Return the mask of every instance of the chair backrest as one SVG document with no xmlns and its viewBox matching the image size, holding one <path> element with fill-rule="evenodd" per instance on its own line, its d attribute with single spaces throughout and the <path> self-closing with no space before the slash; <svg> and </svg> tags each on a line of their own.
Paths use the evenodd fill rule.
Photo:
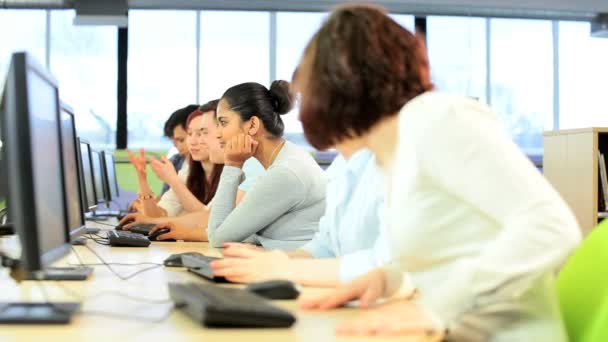
<svg viewBox="0 0 608 342">
<path fill-rule="evenodd" d="M 608 220 L 604 220 L 589 234 L 569 259 L 558 275 L 557 282 L 557 287 L 562 315 L 571 342 L 608 342 Z"/>
</svg>

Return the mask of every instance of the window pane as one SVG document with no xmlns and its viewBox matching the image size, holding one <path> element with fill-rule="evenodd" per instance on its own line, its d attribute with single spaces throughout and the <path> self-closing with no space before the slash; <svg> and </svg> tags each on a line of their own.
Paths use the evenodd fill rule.
<svg viewBox="0 0 608 342">
<path fill-rule="evenodd" d="M 201 15 L 200 88 L 200 100 L 204 102 L 218 98 L 230 87 L 245 82 L 257 82 L 265 86 L 269 87 L 269 12 L 202 11 Z"/>
<path fill-rule="evenodd" d="M 608 102 L 606 82 L 608 78 L 608 38 L 594 38 L 590 36 L 590 23 L 574 22 L 559 22 L 559 64 L 560 96 L 560 129 L 588 127 L 608 127 Z"/>
<path fill-rule="evenodd" d="M 551 22 L 535 20 L 491 19 L 491 96 L 492 106 L 498 113 L 516 142 L 529 154 L 536 155 L 542 154 L 542 133 L 545 128 L 550 129 L 553 124 L 553 72 L 552 33 Z"/>
<path fill-rule="evenodd" d="M 485 103 L 486 99 L 486 32 L 485 28 L 486 20 L 482 18 L 444 17 L 427 17 L 427 41 L 432 79 L 437 89 L 460 95 L 474 97 Z"/>
<path fill-rule="evenodd" d="M 415 30 L 415 19 L 413 15 L 401 14 L 390 14 L 390 17 L 408 30 L 412 32 L 416 31 Z"/>
<path fill-rule="evenodd" d="M 28 51 L 41 65 L 45 65 L 45 53 L 46 13 L 42 10 L 0 10 L 0 94 L 4 86 L 5 78 L 9 68 L 11 53 L 19 51 Z"/>
<path fill-rule="evenodd" d="M 278 79 L 291 80 L 293 73 L 301 58 L 304 49 L 314 34 L 319 28 L 326 17 L 328 13 L 319 13 L 279 12 L 277 15 L 277 41 L 276 74 Z M 289 114 L 282 116 L 285 126 L 286 138 L 291 141 L 307 147 L 309 146 L 303 135 L 303 130 L 300 122 L 298 118 L 299 114 L 298 108 L 294 108 Z"/>
<path fill-rule="evenodd" d="M 166 120 L 174 110 L 196 103 L 196 11 L 139 11 L 131 10 L 129 14 L 128 96 L 128 119 L 129 135 L 128 139 L 130 147 L 143 147 L 157 149 L 168 149 L 171 145 L 169 140 L 163 138 L 163 128 Z"/>
<path fill-rule="evenodd" d="M 50 56 L 51 70 L 58 80 L 61 99 L 73 107 L 76 112 L 76 122 L 78 134 L 87 139 L 94 145 L 109 146 L 113 147 L 115 143 L 116 120 L 117 50 L 116 44 L 117 36 L 117 31 L 115 27 L 103 26 L 76 26 L 72 24 L 76 12 L 72 10 L 60 11 L 51 11 L 51 49 Z"/>
</svg>

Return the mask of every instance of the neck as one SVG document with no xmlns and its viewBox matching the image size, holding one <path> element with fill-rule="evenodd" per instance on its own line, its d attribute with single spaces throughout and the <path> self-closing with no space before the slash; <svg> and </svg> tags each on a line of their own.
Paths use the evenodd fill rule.
<svg viewBox="0 0 608 342">
<path fill-rule="evenodd" d="M 254 156 L 262 165 L 266 170 L 273 163 L 280 151 L 285 140 L 282 138 L 272 139 L 262 138 L 259 143 L 258 147 Z"/>
<path fill-rule="evenodd" d="M 389 169 L 392 165 L 398 139 L 398 115 L 393 115 L 378 123 L 371 129 L 369 134 L 367 137 L 367 144 L 371 151 L 375 154 L 378 163 L 384 170 Z"/>
<path fill-rule="evenodd" d="M 206 179 L 208 181 L 209 181 L 213 170 L 214 164 L 209 160 L 205 161 L 202 161 L 200 162 L 205 173 Z"/>
<path fill-rule="evenodd" d="M 335 146 L 336 150 L 343 156 L 345 160 L 349 160 L 355 153 L 365 147 L 364 143 L 361 138 L 356 138 L 351 140 L 342 142 Z"/>
</svg>

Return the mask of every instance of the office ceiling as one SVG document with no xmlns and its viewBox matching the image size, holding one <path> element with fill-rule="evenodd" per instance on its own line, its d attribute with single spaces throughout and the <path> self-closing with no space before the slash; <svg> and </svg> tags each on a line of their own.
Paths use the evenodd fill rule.
<svg viewBox="0 0 608 342">
<path fill-rule="evenodd" d="M 576 20 L 590 20 L 597 17 L 599 13 L 608 13 L 608 0 L 379 0 L 367 2 L 382 5 L 392 12 L 422 15 L 446 15 L 549 19 Z M 227 10 L 265 10 L 288 11 L 326 11 L 339 4 L 356 1 L 314 0 L 128 0 L 128 8 L 133 9 L 204 9 Z M 104 0 L 0 0 L 0 8 L 74 8 L 75 1 L 98 2 L 104 4 Z"/>
</svg>

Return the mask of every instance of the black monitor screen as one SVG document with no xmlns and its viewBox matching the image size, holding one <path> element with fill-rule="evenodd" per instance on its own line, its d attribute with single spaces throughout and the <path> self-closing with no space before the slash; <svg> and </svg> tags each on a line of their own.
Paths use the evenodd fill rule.
<svg viewBox="0 0 608 342">
<path fill-rule="evenodd" d="M 65 212 L 63 196 L 63 185 L 58 122 L 58 106 L 56 89 L 42 78 L 35 72 L 28 70 L 27 88 L 29 101 L 31 158 L 34 188 L 33 190 L 35 205 L 39 246 L 42 253 L 46 253 L 65 242 Z"/>
<path fill-rule="evenodd" d="M 95 207 L 97 203 L 94 183 L 93 176 L 93 170 L 91 158 L 91 153 L 89 144 L 82 141 L 80 141 L 80 146 L 82 169 L 83 177 L 87 207 L 88 210 Z"/>
<path fill-rule="evenodd" d="M 110 200 L 115 200 L 119 195 L 118 185 L 117 182 L 114 157 L 111 152 L 105 151 L 103 154 L 105 161 L 105 165 L 106 173 L 110 195 Z"/>
<path fill-rule="evenodd" d="M 95 187 L 95 191 L 97 195 L 97 203 L 101 203 L 105 201 L 104 190 L 104 183 L 102 165 L 102 161 L 100 152 L 92 150 L 92 160 L 94 181 Z"/>
<path fill-rule="evenodd" d="M 64 109 L 61 113 L 61 135 L 63 155 L 65 193 L 68 219 L 68 228 L 72 231 L 80 229 L 85 224 L 83 214 L 79 182 L 78 165 L 78 157 L 73 115 Z"/>
</svg>

